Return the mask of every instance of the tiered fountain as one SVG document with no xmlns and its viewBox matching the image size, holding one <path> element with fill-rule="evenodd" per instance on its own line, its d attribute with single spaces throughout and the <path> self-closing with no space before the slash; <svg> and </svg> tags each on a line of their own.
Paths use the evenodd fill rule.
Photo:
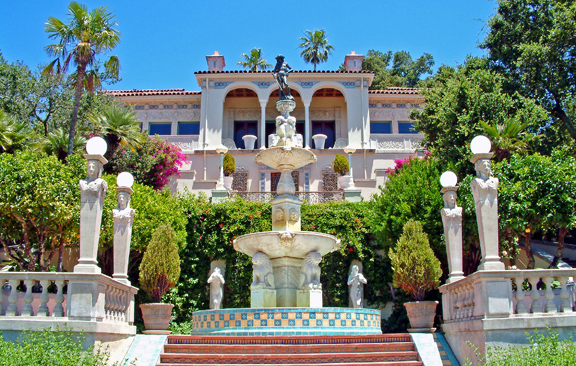
<svg viewBox="0 0 576 366">
<path fill-rule="evenodd" d="M 380 334 L 380 311 L 371 309 L 337 308 L 323 308 L 322 303 L 322 288 L 319 265 L 323 256 L 340 248 L 340 241 L 334 236 L 322 233 L 301 231 L 301 201 L 294 196 L 295 188 L 291 172 L 316 161 L 316 156 L 311 151 L 294 145 L 295 118 L 289 115 L 296 106 L 286 83 L 286 77 L 290 70 L 282 57 L 273 72 L 280 87 L 280 100 L 275 103 L 281 114 L 276 120 L 277 145 L 257 153 L 256 162 L 281 171 L 277 191 L 278 195 L 272 202 L 272 231 L 249 234 L 238 237 L 234 242 L 235 250 L 250 256 L 253 262 L 253 282 L 251 286 L 251 309 L 225 309 L 198 311 L 193 314 L 193 334 L 202 335 L 291 335 Z"/>
</svg>

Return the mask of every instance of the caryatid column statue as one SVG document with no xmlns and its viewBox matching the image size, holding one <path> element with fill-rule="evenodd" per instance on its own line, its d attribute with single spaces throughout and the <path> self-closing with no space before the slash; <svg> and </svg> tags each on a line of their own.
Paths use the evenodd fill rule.
<svg viewBox="0 0 576 366">
<path fill-rule="evenodd" d="M 133 220 L 136 211 L 130 207 L 130 202 L 133 191 L 131 187 L 134 181 L 132 175 L 126 172 L 121 172 L 117 178 L 117 185 L 116 189 L 118 192 L 117 197 L 118 205 L 117 209 L 113 209 L 114 230 L 113 257 L 114 261 L 114 271 L 113 278 L 120 282 L 130 285 L 127 272 L 128 268 Z"/>
<path fill-rule="evenodd" d="M 472 141 L 471 148 L 474 155 L 471 161 L 475 166 L 477 177 L 472 180 L 471 186 L 475 204 L 482 259 L 478 270 L 504 270 L 505 266 L 500 260 L 498 252 L 499 248 L 498 231 L 498 203 L 497 196 L 499 179 L 490 176 L 491 172 L 491 159 L 494 153 L 490 153 L 491 144 L 488 138 L 484 136 L 477 136 Z"/>
<path fill-rule="evenodd" d="M 443 187 L 441 191 L 443 194 L 444 206 L 441 210 L 442 219 L 444 227 L 444 231 L 448 258 L 449 272 L 449 277 L 446 283 L 451 283 L 465 277 L 462 268 L 462 208 L 456 205 L 458 185 L 457 187 L 457 177 L 453 172 L 447 171 L 440 176 L 440 181 Z"/>
<path fill-rule="evenodd" d="M 81 198 L 80 225 L 80 255 L 79 262 L 74 268 L 74 272 L 89 273 L 101 273 L 101 269 L 97 264 L 97 256 L 103 206 L 105 197 L 107 190 L 107 182 L 101 178 L 103 167 L 108 161 L 103 156 L 107 149 L 106 141 L 99 137 L 93 137 L 87 142 L 86 147 L 87 154 L 83 155 L 87 160 L 87 179 L 80 180 Z"/>
</svg>

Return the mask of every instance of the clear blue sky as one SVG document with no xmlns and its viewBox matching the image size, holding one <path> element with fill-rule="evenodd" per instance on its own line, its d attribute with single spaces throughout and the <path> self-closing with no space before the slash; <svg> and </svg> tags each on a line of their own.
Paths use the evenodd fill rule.
<svg viewBox="0 0 576 366">
<path fill-rule="evenodd" d="M 336 70 L 351 50 L 364 54 L 370 49 L 382 51 L 409 51 L 415 59 L 425 52 L 433 54 L 437 66 L 462 64 L 467 55 L 482 55 L 483 51 L 477 48 L 478 42 L 483 39 L 485 22 L 495 12 L 496 2 L 487 0 L 466 0 L 340 1 L 252 1 L 222 0 L 218 1 L 170 0 L 163 1 L 105 0 L 86 0 L 80 2 L 91 8 L 103 5 L 114 11 L 122 35 L 121 44 L 112 52 L 120 57 L 122 81 L 114 85 L 107 85 L 107 89 L 143 89 L 184 88 L 188 90 L 199 90 L 193 72 L 207 69 L 205 57 L 217 50 L 226 57 L 226 70 L 239 70 L 240 53 L 248 52 L 254 47 L 262 48 L 265 58 L 272 64 L 277 54 L 282 53 L 293 69 L 306 70 L 313 68 L 301 59 L 298 38 L 302 36 L 304 30 L 324 28 L 335 51 L 328 62 L 318 66 L 319 70 Z M 0 5 L 0 51 L 9 62 L 20 61 L 33 68 L 50 60 L 43 48 L 51 42 L 44 31 L 44 24 L 49 16 L 65 19 L 69 2 L 58 0 L 1 0 Z"/>
</svg>

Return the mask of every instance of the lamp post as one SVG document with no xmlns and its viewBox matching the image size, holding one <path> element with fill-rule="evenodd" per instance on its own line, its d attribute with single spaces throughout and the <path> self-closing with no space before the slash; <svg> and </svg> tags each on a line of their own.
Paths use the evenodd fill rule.
<svg viewBox="0 0 576 366">
<path fill-rule="evenodd" d="M 474 138 L 471 143 L 471 149 L 474 155 L 471 161 L 475 166 L 477 177 L 472 180 L 471 185 L 475 203 L 476 213 L 482 258 L 479 270 L 502 270 L 506 268 L 500 260 L 498 252 L 499 245 L 498 236 L 498 203 L 497 198 L 499 182 L 497 178 L 491 177 L 491 159 L 494 154 L 490 152 L 491 146 L 490 140 L 486 137 L 481 135 Z"/>
<path fill-rule="evenodd" d="M 216 148 L 216 152 L 220 154 L 220 171 L 219 180 L 216 187 L 216 190 L 225 190 L 224 183 L 224 169 L 223 165 L 224 161 L 224 155 L 228 152 L 228 148 L 226 146 L 222 145 L 220 147 Z"/>
<path fill-rule="evenodd" d="M 357 149 L 348 146 L 344 148 L 344 152 L 348 154 L 348 158 L 350 174 L 348 189 L 353 189 L 355 188 L 355 184 L 353 178 L 353 171 L 352 160 L 352 155 L 356 150 Z"/>
<path fill-rule="evenodd" d="M 81 199 L 80 224 L 80 254 L 79 263 L 74 268 L 74 272 L 89 273 L 101 273 L 101 269 L 97 266 L 97 254 L 101 224 L 102 212 L 107 189 L 107 182 L 101 178 L 103 167 L 108 161 L 102 156 L 106 153 L 107 147 L 105 140 L 100 137 L 94 137 L 87 141 L 86 146 L 87 154 L 84 155 L 87 161 L 87 179 L 80 179 Z"/>
<path fill-rule="evenodd" d="M 444 204 L 444 208 L 441 209 L 441 213 L 444 229 L 448 260 L 449 270 L 449 277 L 446 283 L 451 283 L 460 279 L 464 278 L 464 274 L 462 270 L 462 208 L 456 205 L 457 193 L 458 188 L 456 174 L 450 171 L 446 171 L 441 175 L 440 180 L 442 187 L 441 193 L 443 193 Z"/>
<path fill-rule="evenodd" d="M 117 195 L 118 207 L 113 209 L 114 231 L 114 241 L 113 245 L 114 259 L 114 271 L 113 278 L 120 282 L 130 285 L 127 272 L 128 268 L 130 249 L 130 245 L 133 221 L 135 213 L 134 209 L 130 208 L 131 195 L 133 194 L 132 186 L 134 182 L 133 176 L 127 172 L 121 172 L 117 178 Z"/>
</svg>

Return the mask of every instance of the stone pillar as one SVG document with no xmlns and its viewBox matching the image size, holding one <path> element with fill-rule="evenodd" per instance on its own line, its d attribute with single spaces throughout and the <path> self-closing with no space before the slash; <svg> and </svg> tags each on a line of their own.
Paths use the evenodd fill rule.
<svg viewBox="0 0 576 366">
<path fill-rule="evenodd" d="M 499 179 L 490 176 L 491 172 L 491 158 L 494 153 L 476 153 L 470 161 L 475 164 L 477 177 L 472 180 L 471 186 L 475 204 L 482 258 L 479 270 L 504 270 L 505 266 L 500 260 L 499 254 L 498 225 L 498 204 L 497 197 Z"/>
<path fill-rule="evenodd" d="M 457 196 L 456 192 L 459 187 L 456 186 L 442 188 L 441 193 L 443 193 L 444 202 L 445 206 L 441 211 L 442 218 L 446 243 L 449 269 L 449 277 L 446 283 L 451 283 L 460 279 L 464 278 L 464 274 L 462 270 L 462 207 L 457 207 L 456 202 Z"/>
<path fill-rule="evenodd" d="M 125 284 L 130 285 L 127 272 L 129 263 L 130 247 L 133 221 L 135 213 L 134 209 L 130 208 L 131 195 L 134 191 L 129 187 L 121 187 L 115 187 L 118 192 L 117 198 L 118 202 L 118 207 L 113 209 L 114 231 L 113 257 L 114 265 L 114 273 L 112 277 L 118 281 Z"/>
<path fill-rule="evenodd" d="M 310 147 L 311 149 L 311 142 L 310 144 L 311 139 L 311 135 L 310 130 L 311 130 L 310 121 L 310 114 L 309 110 L 310 106 L 310 102 L 306 103 L 304 103 L 305 113 L 305 142 L 304 147 L 309 149 Z"/>
<path fill-rule="evenodd" d="M 260 101 L 261 109 L 261 116 L 260 131 L 259 136 L 260 144 L 260 148 L 263 149 L 265 148 L 265 142 L 267 138 L 266 133 L 266 101 L 262 102 L 263 101 Z"/>
<path fill-rule="evenodd" d="M 101 177 L 103 166 L 107 161 L 101 154 L 85 154 L 84 156 L 87 160 L 87 179 L 80 180 L 81 198 L 80 227 L 80 255 L 79 262 L 74 268 L 74 272 L 87 273 L 101 273 L 101 269 L 97 266 L 97 256 L 103 206 L 108 184 Z"/>
</svg>

